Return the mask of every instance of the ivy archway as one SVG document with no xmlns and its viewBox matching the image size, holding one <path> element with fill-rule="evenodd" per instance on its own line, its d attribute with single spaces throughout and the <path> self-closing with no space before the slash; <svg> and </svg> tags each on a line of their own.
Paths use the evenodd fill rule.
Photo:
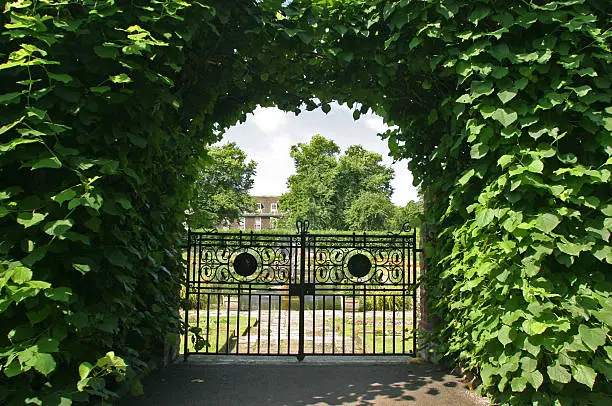
<svg viewBox="0 0 612 406">
<path fill-rule="evenodd" d="M 552 402 L 579 397 L 593 403 L 610 397 L 610 282 L 612 206 L 609 182 L 612 149 L 610 96 L 610 10 L 606 2 L 593 0 L 509 2 L 481 0 L 476 2 L 438 1 L 241 1 L 48 1 L 9 0 L 0 18 L 4 28 L 0 41 L 0 256 L 0 366 L 0 401 L 22 404 L 26 398 L 48 403 L 111 395 L 119 386 L 110 377 L 126 374 L 135 391 L 146 361 L 159 359 L 177 327 L 178 290 L 181 268 L 178 241 L 196 159 L 206 144 L 216 141 L 220 130 L 245 117 L 258 103 L 297 111 L 300 107 L 328 109 L 329 100 L 361 104 L 400 128 L 385 135 L 394 156 L 410 159 L 410 169 L 427 192 L 428 259 L 433 265 L 426 280 L 439 352 L 481 377 L 483 390 L 504 403 Z"/>
</svg>

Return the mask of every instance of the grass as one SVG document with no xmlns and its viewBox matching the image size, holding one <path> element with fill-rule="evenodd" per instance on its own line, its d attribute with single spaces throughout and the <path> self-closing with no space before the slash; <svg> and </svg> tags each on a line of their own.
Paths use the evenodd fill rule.
<svg viewBox="0 0 612 406">
<path fill-rule="evenodd" d="M 199 353 L 208 351 L 215 353 L 230 353 L 236 349 L 236 345 L 239 337 L 247 334 L 249 329 L 258 323 L 256 317 L 251 317 L 249 326 L 249 320 L 248 316 L 229 316 L 229 321 L 227 316 L 219 316 L 218 325 L 216 316 L 207 320 L 206 316 L 200 316 L 199 323 L 199 328 L 201 329 L 200 338 L 209 344 L 199 349 Z M 196 342 L 196 335 L 191 335 L 188 347 L 190 352 L 196 352 L 195 344 Z M 189 316 L 190 325 L 192 328 L 196 326 L 195 317 Z M 239 333 L 236 332 L 239 327 Z"/>
<path fill-rule="evenodd" d="M 405 333 L 402 329 L 403 323 L 396 318 L 395 335 L 393 335 L 393 319 L 387 319 L 386 324 L 383 329 L 383 321 L 380 317 L 376 319 L 376 325 L 374 329 L 374 319 L 370 317 L 366 317 L 365 322 L 365 335 L 364 332 L 364 324 L 362 319 L 356 317 L 354 325 L 352 316 L 346 319 L 343 326 L 343 321 L 341 317 L 336 317 L 335 328 L 337 336 L 341 336 L 344 332 L 346 342 L 352 342 L 353 338 L 353 326 L 354 326 L 355 348 L 355 352 L 364 353 L 389 354 L 412 351 L 413 345 L 412 320 L 407 319 L 404 327 Z M 326 320 L 326 327 L 333 328 L 333 320 Z M 405 337 L 405 351 L 402 346 L 404 342 Z M 394 350 L 394 341 L 395 343 L 395 353 Z"/>
</svg>

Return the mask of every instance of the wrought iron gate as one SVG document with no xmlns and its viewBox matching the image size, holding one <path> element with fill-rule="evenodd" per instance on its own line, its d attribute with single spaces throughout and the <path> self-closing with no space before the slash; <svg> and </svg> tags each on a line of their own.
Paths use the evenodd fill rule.
<svg viewBox="0 0 612 406">
<path fill-rule="evenodd" d="M 416 285 L 418 268 L 415 230 L 409 234 L 405 228 L 399 234 L 333 234 L 308 232 L 309 222 L 297 221 L 297 234 L 280 234 L 233 232 L 189 232 L 188 241 L 184 320 L 185 326 L 183 348 L 185 361 L 190 354 L 288 355 L 302 359 L 307 355 L 414 355 L 417 339 Z"/>
</svg>

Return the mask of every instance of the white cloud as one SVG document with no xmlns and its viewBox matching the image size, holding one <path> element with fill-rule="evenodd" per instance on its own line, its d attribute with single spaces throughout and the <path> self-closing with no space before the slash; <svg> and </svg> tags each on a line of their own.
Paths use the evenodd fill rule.
<svg viewBox="0 0 612 406">
<path fill-rule="evenodd" d="M 368 114 L 368 115 L 362 118 L 367 126 L 378 133 L 381 133 L 386 131 L 390 128 L 384 123 L 384 120 L 379 116 L 372 114 Z"/>
<path fill-rule="evenodd" d="M 287 120 L 287 113 L 284 112 L 276 108 L 265 108 L 257 107 L 252 116 L 257 126 L 262 132 L 267 133 L 273 133 L 277 131 L 286 124 Z M 250 119 L 250 115 L 247 120 Z"/>
</svg>

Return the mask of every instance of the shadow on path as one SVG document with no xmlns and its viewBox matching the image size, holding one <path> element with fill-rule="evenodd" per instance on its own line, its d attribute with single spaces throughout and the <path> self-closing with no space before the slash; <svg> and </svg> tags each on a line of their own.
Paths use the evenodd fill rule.
<svg viewBox="0 0 612 406">
<path fill-rule="evenodd" d="M 457 378 L 432 365 L 406 364 L 345 364 L 341 363 L 327 364 L 291 363 L 267 364 L 262 363 L 220 364 L 190 363 L 177 363 L 149 377 L 144 383 L 145 395 L 138 398 L 125 398 L 119 405 L 312 405 L 339 404 L 362 405 L 481 405 L 489 403 L 467 391 Z"/>
</svg>

